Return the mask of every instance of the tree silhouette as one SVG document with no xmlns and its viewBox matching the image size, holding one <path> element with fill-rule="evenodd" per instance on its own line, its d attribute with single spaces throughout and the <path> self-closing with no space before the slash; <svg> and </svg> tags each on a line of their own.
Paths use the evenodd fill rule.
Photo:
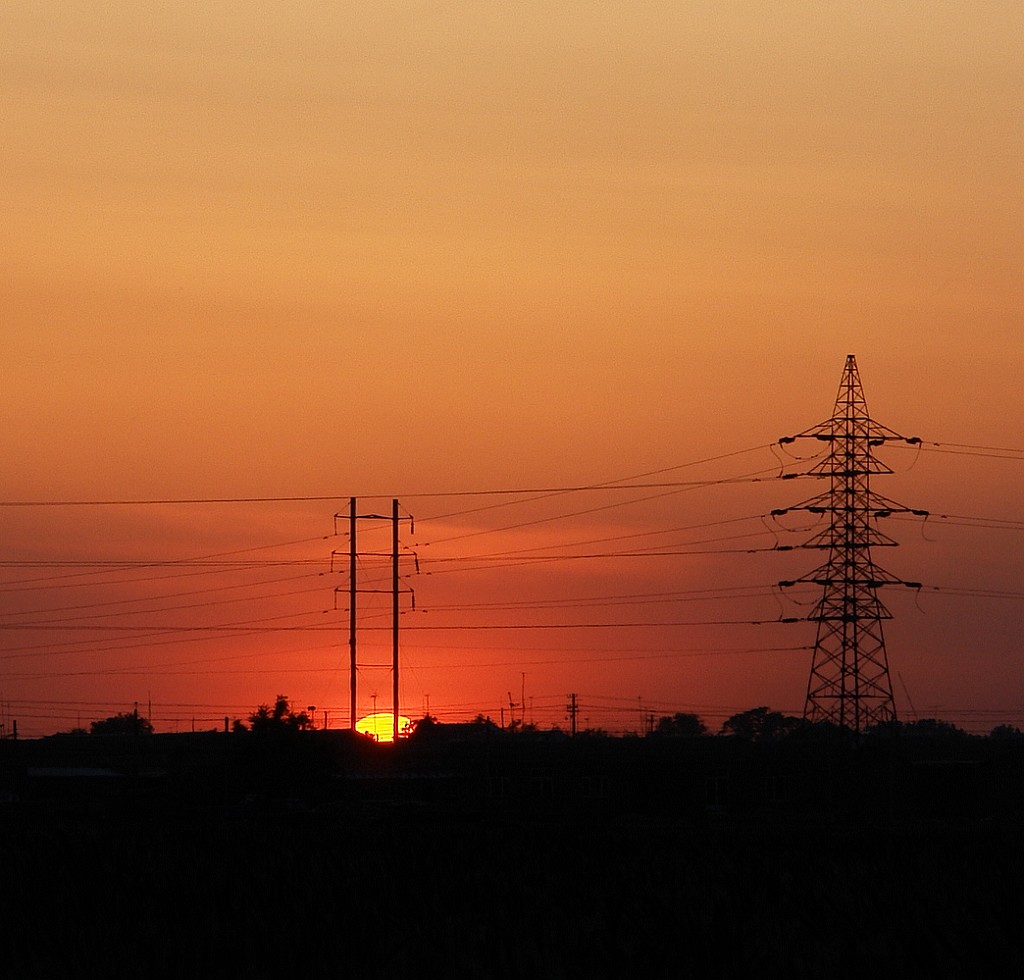
<svg viewBox="0 0 1024 980">
<path fill-rule="evenodd" d="M 1024 739 L 1024 733 L 1018 727 L 1007 724 L 1002 724 L 993 728 L 989 737 L 996 739 L 1019 740 Z"/>
<path fill-rule="evenodd" d="M 152 723 L 135 710 L 131 712 L 124 712 L 114 715 L 102 720 L 93 721 L 90 725 L 90 733 L 94 735 L 148 735 L 153 733 Z"/>
<path fill-rule="evenodd" d="M 253 733 L 267 733 L 291 731 L 313 730 L 315 726 L 312 719 L 306 711 L 293 712 L 287 695 L 279 694 L 276 698 L 273 707 L 261 703 L 249 717 L 249 726 Z M 234 728 L 237 732 L 246 730 L 244 723 L 236 721 Z"/>
<path fill-rule="evenodd" d="M 800 719 L 784 715 L 779 712 L 771 711 L 765 705 L 732 715 L 723 723 L 721 731 L 722 735 L 729 735 L 745 741 L 770 741 L 781 737 L 790 733 L 800 726 Z"/>
<path fill-rule="evenodd" d="M 677 712 L 670 716 L 664 716 L 660 718 L 652 734 L 661 737 L 677 737 L 692 738 L 706 734 L 707 730 L 703 722 L 696 714 L 681 712 Z"/>
<path fill-rule="evenodd" d="M 949 722 L 933 718 L 925 718 L 900 724 L 900 730 L 901 734 L 912 737 L 931 738 L 963 738 L 968 735 L 964 730 Z"/>
<path fill-rule="evenodd" d="M 411 722 L 409 735 L 421 738 L 428 737 L 437 732 L 438 725 L 438 721 L 436 717 L 428 713 L 419 719 Z"/>
</svg>

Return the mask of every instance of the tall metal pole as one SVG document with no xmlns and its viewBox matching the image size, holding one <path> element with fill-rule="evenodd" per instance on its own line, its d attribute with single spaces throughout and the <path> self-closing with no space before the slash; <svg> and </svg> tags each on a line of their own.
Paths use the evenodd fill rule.
<svg viewBox="0 0 1024 980">
<path fill-rule="evenodd" d="M 356 529 L 357 525 L 357 497 L 350 497 L 350 628 L 349 637 L 350 659 L 350 728 L 354 733 L 356 726 L 357 702 L 357 617 L 356 613 L 357 591 L 356 563 L 357 557 Z"/>
<path fill-rule="evenodd" d="M 399 736 L 399 503 L 397 499 L 392 500 L 392 544 L 393 582 L 393 736 L 396 743 Z"/>
<path fill-rule="evenodd" d="M 919 589 L 921 584 L 901 580 L 873 562 L 872 547 L 895 547 L 896 542 L 878 528 L 878 519 L 901 513 L 928 516 L 926 511 L 906 508 L 873 491 L 870 477 L 893 472 L 872 450 L 889 442 L 920 443 L 918 438 L 905 438 L 869 416 L 854 355 L 848 355 L 832 417 L 819 425 L 779 441 L 783 445 L 801 437 L 827 443 L 830 452 L 805 475 L 829 481 L 828 489 L 797 506 L 771 512 L 776 515 L 797 509 L 825 516 L 828 524 L 802 546 L 826 552 L 827 560 L 811 573 L 779 585 L 787 587 L 802 583 L 822 587 L 821 598 L 806 618 L 818 624 L 803 716 L 811 722 L 828 722 L 858 735 L 866 728 L 897 720 L 882 625 L 892 615 L 878 597 L 879 587 L 898 584 Z"/>
</svg>

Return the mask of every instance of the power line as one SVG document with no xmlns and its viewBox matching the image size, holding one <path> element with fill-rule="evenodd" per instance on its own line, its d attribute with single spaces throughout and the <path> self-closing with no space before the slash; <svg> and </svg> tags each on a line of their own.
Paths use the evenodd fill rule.
<svg viewBox="0 0 1024 980">
<path fill-rule="evenodd" d="M 322 592 L 322 587 L 318 586 L 313 588 L 272 593 L 262 593 L 257 596 L 248 595 L 205 602 L 181 604 L 151 609 L 126 610 L 119 612 L 97 612 L 76 616 L 60 618 L 57 622 L 64 623 L 105 618 L 113 616 L 136 616 L 180 610 L 214 608 L 243 602 L 262 601 L 269 599 L 283 598 Z M 30 611 L 14 612 L 7 615 L 32 616 L 45 615 L 56 610 L 34 610 Z M 147 597 L 146 599 L 122 600 L 116 604 L 127 602 L 158 602 L 162 597 Z"/>
<path fill-rule="evenodd" d="M 684 531 L 697 530 L 756 520 L 764 520 L 764 515 L 755 515 L 718 521 L 706 522 L 669 528 L 660 528 L 644 531 L 635 531 L 617 535 L 569 541 L 482 554 L 458 557 L 467 560 L 502 559 L 543 551 L 551 551 L 556 549 L 629 540 L 657 535 L 662 537 Z M 759 531 L 742 534 L 722 536 L 681 543 L 688 544 L 699 544 L 766 535 L 777 536 L 777 529 L 762 527 Z M 448 559 L 424 558 L 423 561 L 444 561 Z M 664 544 L 651 549 L 664 548 Z"/>
<path fill-rule="evenodd" d="M 984 446 L 954 443 L 944 443 L 929 441 L 914 447 L 914 451 L 924 451 L 942 453 L 980 458 L 1005 459 L 1015 461 L 1024 461 L 1024 449 Z M 894 448 L 907 449 L 907 446 L 897 444 Z"/>
<path fill-rule="evenodd" d="M 794 618 L 754 620 L 743 619 L 731 620 L 718 619 L 710 620 L 654 622 L 578 623 L 538 624 L 468 624 L 444 626 L 413 625 L 405 627 L 405 631 L 518 631 L 574 630 L 590 630 L 632 628 L 664 628 L 698 626 L 760 625 L 796 622 Z M 383 627 L 368 627 L 368 629 L 383 629 Z"/>
<path fill-rule="evenodd" d="M 625 477 L 603 483 L 541 487 L 514 487 L 487 489 L 408 492 L 397 495 L 403 498 L 432 499 L 456 497 L 516 496 L 536 494 L 551 495 L 602 491 L 671 488 L 711 485 L 721 481 L 628 482 L 644 477 L 722 460 L 770 448 L 774 444 L 762 444 L 757 446 L 655 470 L 635 477 Z M 0 500 L 0 507 L 94 507 L 240 504 L 345 501 L 351 496 L 347 493 L 204 497 L 113 498 L 82 498 L 62 500 L 33 499 L 23 500 Z M 913 451 L 923 450 L 1024 461 L 1024 449 L 922 441 Z M 442 514 L 420 520 L 438 520 L 480 512 L 488 507 Z M 361 494 L 357 497 L 371 500 L 391 498 L 395 493 Z"/>
<path fill-rule="evenodd" d="M 631 482 L 647 477 L 739 456 L 769 448 L 770 443 L 758 446 L 662 468 L 632 477 L 625 477 L 593 484 L 547 487 L 524 487 L 475 490 L 435 491 L 395 494 L 354 494 L 361 499 L 391 499 L 396 497 L 422 499 L 456 497 L 507 496 L 538 494 L 556 494 L 618 490 L 628 490 L 687 486 L 683 482 L 645 483 Z M 125 506 L 140 506 L 236 504 L 295 502 L 347 502 L 353 494 L 331 493 L 333 494 L 240 496 L 175 498 L 127 498 L 48 500 L 0 500 L 0 507 Z M 444 517 L 461 515 L 451 514 Z"/>
<path fill-rule="evenodd" d="M 589 485 L 585 488 L 552 488 L 521 491 L 525 493 L 543 494 L 524 501 L 506 502 L 434 516 L 426 520 L 440 520 L 468 515 L 507 506 L 511 503 L 528 503 L 571 492 L 576 492 L 580 489 L 638 489 L 654 487 L 654 485 L 637 484 L 631 481 L 640 480 L 670 472 L 744 455 L 770 448 L 771 444 L 757 446 L 645 472 L 631 477 Z M 510 493 L 513 491 L 488 491 L 484 493 Z"/>
<path fill-rule="evenodd" d="M 29 631 L 86 631 L 109 632 L 142 632 L 144 636 L 174 633 L 248 632 L 261 633 L 290 632 L 338 632 L 338 625 L 322 626 L 301 625 L 283 626 L 259 626 L 253 625 L 267 620 L 255 620 L 248 623 L 216 625 L 154 624 L 141 626 L 92 624 L 88 625 L 64 625 L 57 623 L 0 624 L 0 630 Z M 561 629 L 650 628 L 699 625 L 762 625 L 789 620 L 707 620 L 690 622 L 568 623 L 560 624 L 472 624 L 433 626 L 408 626 L 403 629 L 409 631 L 442 630 L 538 630 Z M 303 613 L 292 613 L 267 619 L 294 617 Z M 392 628 L 367 626 L 367 630 L 389 630 Z"/>
<path fill-rule="evenodd" d="M 121 599 L 44 608 L 36 610 L 12 611 L 5 615 L 35 615 L 136 604 L 143 602 L 159 601 L 214 593 L 277 584 L 309 578 L 321 578 L 320 573 L 306 573 L 301 575 L 295 575 L 255 582 L 244 582 L 201 589 Z M 221 602 L 244 601 L 252 597 L 244 597 L 239 600 L 217 600 Z M 134 614 L 133 610 L 126 610 L 126 614 Z M 166 608 L 188 608 L 183 606 Z M 310 591 L 320 591 L 318 587 Z M 147 580 L 128 580 L 133 582 Z M 268 597 L 261 594 L 260 598 Z M 5 591 L 0 587 L 0 593 Z M 285 595 L 289 593 L 279 593 Z"/>
<path fill-rule="evenodd" d="M 450 536 L 423 543 L 424 547 L 490 534 L 522 529 L 563 520 L 568 518 L 588 515 L 635 504 L 644 503 L 682 493 L 690 490 L 737 484 L 762 482 L 766 474 L 775 472 L 774 469 L 764 469 L 735 477 L 716 480 L 696 481 L 663 485 L 673 488 L 661 493 L 653 494 L 564 514 L 511 524 L 497 528 L 483 529 Z M 634 485 L 616 489 L 641 489 L 644 485 Z"/>
<path fill-rule="evenodd" d="M 610 656 L 600 656 L 584 654 L 562 656 L 557 658 L 474 661 L 459 661 L 459 669 L 488 669 L 498 667 L 517 667 L 639 662 L 654 660 L 677 660 L 782 653 L 803 653 L 813 650 L 811 646 L 789 646 L 695 649 Z M 260 668 L 190 669 L 174 672 L 165 669 L 167 665 L 157 665 L 150 667 L 100 668 L 93 670 L 59 671 L 7 675 L 40 679 L 94 676 L 194 676 L 233 676 L 254 674 L 297 675 L 337 673 L 337 665 L 318 667 L 270 667 Z M 410 666 L 418 670 L 451 670 L 451 664 L 429 663 L 417 663 Z M 390 670 L 390 664 L 373 665 L 383 670 Z M 249 659 L 245 656 L 225 659 Z"/>
</svg>

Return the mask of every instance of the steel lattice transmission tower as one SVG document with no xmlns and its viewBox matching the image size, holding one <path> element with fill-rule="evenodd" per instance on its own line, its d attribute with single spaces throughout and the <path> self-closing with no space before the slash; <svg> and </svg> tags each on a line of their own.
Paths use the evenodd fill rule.
<svg viewBox="0 0 1024 980">
<path fill-rule="evenodd" d="M 892 472 L 873 452 L 890 441 L 919 444 L 921 439 L 904 437 L 869 417 L 855 357 L 848 354 L 832 417 L 794 436 L 779 439 L 782 445 L 804 438 L 828 443 L 828 453 L 804 475 L 827 480 L 829 488 L 799 505 L 771 512 L 775 516 L 798 510 L 825 516 L 828 524 L 802 546 L 827 552 L 827 560 L 813 571 L 797 579 L 779 583 L 784 588 L 802 583 L 820 586 L 823 594 L 806 619 L 818 623 L 803 717 L 812 722 L 824 721 L 856 733 L 896 718 L 882 623 L 892 615 L 878 597 L 879 587 L 897 584 L 920 589 L 920 584 L 900 580 L 877 565 L 872 558 L 872 547 L 896 547 L 896 542 L 878 528 L 878 520 L 899 512 L 927 516 L 927 511 L 910 510 L 871 490 L 871 477 Z"/>
</svg>

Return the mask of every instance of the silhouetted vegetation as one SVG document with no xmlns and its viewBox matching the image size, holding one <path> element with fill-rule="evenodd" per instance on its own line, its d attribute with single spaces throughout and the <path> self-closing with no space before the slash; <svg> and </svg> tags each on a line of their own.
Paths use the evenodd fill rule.
<svg viewBox="0 0 1024 980">
<path fill-rule="evenodd" d="M 932 718 L 926 718 L 909 722 L 900 723 L 900 730 L 902 735 L 910 737 L 938 739 L 948 739 L 953 738 L 957 739 L 968 738 L 967 732 L 951 723 Z"/>
<path fill-rule="evenodd" d="M 280 732 L 314 730 L 316 726 L 307 711 L 293 711 L 286 695 L 278 694 L 272 707 L 262 703 L 249 717 L 249 727 L 237 719 L 233 725 L 233 730 L 240 733 L 249 730 L 257 734 L 264 734 Z"/>
<path fill-rule="evenodd" d="M 437 718 L 428 713 L 419 719 L 411 722 L 411 728 L 410 737 L 418 736 L 421 737 L 427 737 L 437 728 L 438 722 Z"/>
<path fill-rule="evenodd" d="M 784 715 L 765 706 L 760 706 L 731 716 L 722 725 L 721 734 L 735 737 L 740 740 L 756 742 L 776 740 L 797 730 L 802 724 L 800 719 Z"/>
<path fill-rule="evenodd" d="M 93 721 L 90 725 L 90 734 L 97 735 L 153 735 L 153 727 L 149 719 L 139 714 L 137 710 L 132 711 L 120 713 L 101 720 Z"/>
<path fill-rule="evenodd" d="M 994 739 L 1007 740 L 1020 740 L 1024 739 L 1024 733 L 1019 727 L 1008 725 L 999 725 L 991 730 L 990 737 Z"/>
<path fill-rule="evenodd" d="M 677 712 L 670 716 L 664 716 L 659 719 L 652 733 L 654 736 L 684 738 L 693 738 L 701 736 L 707 733 L 707 728 L 697 714 Z"/>
</svg>

